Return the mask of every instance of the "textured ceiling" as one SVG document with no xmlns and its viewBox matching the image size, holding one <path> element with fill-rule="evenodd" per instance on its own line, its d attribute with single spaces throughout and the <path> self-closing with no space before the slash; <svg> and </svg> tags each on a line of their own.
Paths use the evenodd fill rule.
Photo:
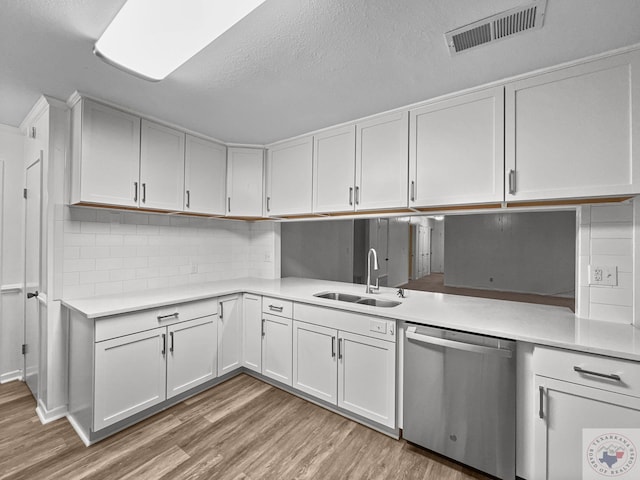
<svg viewBox="0 0 640 480">
<path fill-rule="evenodd" d="M 229 142 L 262 144 L 524 72 L 640 42 L 640 0 L 548 0 L 544 28 L 451 57 L 445 44 L 443 32 L 527 2 L 514 0 L 269 0 L 160 83 L 149 83 L 108 66 L 92 55 L 92 45 L 124 2 L 119 0 L 0 0 L 0 124 L 18 125 L 42 92 L 65 101 L 75 89 Z"/>
</svg>

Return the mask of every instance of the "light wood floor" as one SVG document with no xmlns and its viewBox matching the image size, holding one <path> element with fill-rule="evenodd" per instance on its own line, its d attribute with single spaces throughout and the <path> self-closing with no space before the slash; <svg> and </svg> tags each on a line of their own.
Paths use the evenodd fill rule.
<svg viewBox="0 0 640 480">
<path fill-rule="evenodd" d="M 401 287 L 411 290 L 415 290 L 466 296 L 486 298 L 538 304 L 551 305 L 565 307 L 575 312 L 575 298 L 508 292 L 489 290 L 444 286 L 444 274 L 440 273 L 433 273 L 424 277 L 415 280 L 411 280 Z"/>
<path fill-rule="evenodd" d="M 411 479 L 456 480 L 488 478 L 401 441 L 397 441 L 243 374 L 90 447 L 85 447 L 65 419 L 42 426 L 35 413 L 35 403 L 25 384 L 16 381 L 0 386 L 0 479 L 137 479 L 216 479 L 322 479 Z"/>
</svg>

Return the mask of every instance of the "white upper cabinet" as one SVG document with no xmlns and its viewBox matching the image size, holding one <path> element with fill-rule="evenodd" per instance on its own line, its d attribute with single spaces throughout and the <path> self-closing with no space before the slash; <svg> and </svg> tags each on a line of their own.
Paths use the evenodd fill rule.
<svg viewBox="0 0 640 480">
<path fill-rule="evenodd" d="M 132 115 L 87 99 L 83 99 L 73 106 L 72 120 L 73 124 L 72 196 L 71 203 L 93 203 L 132 207 L 138 207 L 140 143 L 140 117 Z"/>
<path fill-rule="evenodd" d="M 186 134 L 184 182 L 185 180 L 184 211 L 204 214 L 225 215 L 226 185 L 226 173 L 227 151 L 226 146 Z"/>
<path fill-rule="evenodd" d="M 266 185 L 266 214 L 270 216 L 304 214 L 312 213 L 312 169 L 313 137 L 306 137 L 271 146 L 268 150 Z"/>
<path fill-rule="evenodd" d="M 314 213 L 324 213 L 346 211 L 353 211 L 355 207 L 355 126 L 350 126 L 335 128 L 314 135 L 313 164 L 313 209 Z"/>
<path fill-rule="evenodd" d="M 406 207 L 408 200 L 407 190 L 408 166 L 408 111 L 388 113 L 357 124 L 356 141 L 356 167 L 355 204 L 356 210 L 364 210 Z"/>
<path fill-rule="evenodd" d="M 506 85 L 506 143 L 505 200 L 512 201 L 631 194 L 640 193 L 640 120 L 640 53 L 632 52 L 561 69 L 521 80 Z"/>
<path fill-rule="evenodd" d="M 433 103 L 410 111 L 409 163 L 410 167 L 409 184 L 409 203 L 410 207 L 502 202 L 503 198 L 504 146 L 504 90 L 502 86 Z"/>
<path fill-rule="evenodd" d="M 248 148 L 228 148 L 227 169 L 227 196 L 226 215 L 233 217 L 261 217 L 263 213 L 263 150 Z"/>
<path fill-rule="evenodd" d="M 143 119 L 141 132 L 140 171 L 141 192 L 140 201 L 140 207 L 168 210 L 183 210 L 185 133 Z"/>
</svg>

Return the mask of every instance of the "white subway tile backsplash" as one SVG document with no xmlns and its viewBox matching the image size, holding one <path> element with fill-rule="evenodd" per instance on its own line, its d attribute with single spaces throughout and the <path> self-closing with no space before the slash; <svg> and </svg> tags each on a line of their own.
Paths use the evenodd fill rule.
<svg viewBox="0 0 640 480">
<path fill-rule="evenodd" d="M 633 308 L 628 306 L 608 305 L 595 303 L 591 303 L 590 308 L 590 318 L 596 320 L 608 321 L 618 323 L 631 324 L 633 319 Z"/>
<path fill-rule="evenodd" d="M 632 307 L 633 303 L 633 290 L 631 289 L 602 286 L 590 286 L 590 301 L 594 303 L 612 305 L 616 305 Z"/>
<path fill-rule="evenodd" d="M 622 223 L 599 223 L 591 225 L 591 238 L 596 239 L 600 238 L 619 239 L 627 238 L 630 239 L 633 237 L 633 231 L 631 222 L 626 222 Z"/>
<path fill-rule="evenodd" d="M 633 206 L 630 204 L 623 204 L 619 205 L 611 205 L 591 206 L 591 224 L 598 223 L 609 223 L 632 222 L 633 218 Z"/>
<path fill-rule="evenodd" d="M 64 247 L 63 251 L 64 267 L 63 296 L 69 298 L 190 284 L 251 276 L 274 278 L 275 271 L 274 261 L 264 262 L 266 251 L 273 260 L 275 245 L 274 226 L 265 222 L 253 224 L 242 222 L 233 222 L 203 218 L 175 217 L 143 213 L 73 208 L 64 208 Z"/>
<path fill-rule="evenodd" d="M 603 255 L 593 255 L 592 254 L 590 264 L 593 265 L 617 266 L 619 272 L 633 272 L 633 260 L 632 256 Z"/>
<path fill-rule="evenodd" d="M 605 255 L 626 256 L 631 257 L 633 253 L 633 243 L 631 238 L 591 238 L 591 255 Z"/>
</svg>

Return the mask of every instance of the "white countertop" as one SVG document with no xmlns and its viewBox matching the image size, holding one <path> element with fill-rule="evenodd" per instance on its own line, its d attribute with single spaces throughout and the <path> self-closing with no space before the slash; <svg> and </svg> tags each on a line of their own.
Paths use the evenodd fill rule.
<svg viewBox="0 0 640 480">
<path fill-rule="evenodd" d="M 371 315 L 495 336 L 537 344 L 552 346 L 640 361 L 640 329 L 627 325 L 578 318 L 568 308 L 489 299 L 407 290 L 405 299 L 398 298 L 394 288 L 383 288 L 377 294 L 365 294 L 365 285 L 288 277 L 283 279 L 269 280 L 249 278 L 143 291 L 73 300 L 62 300 L 63 305 L 93 319 L 140 310 L 151 309 L 173 304 L 243 292 L 269 296 Z M 369 306 L 314 297 L 314 293 L 332 291 L 356 294 L 362 296 L 402 301 L 401 305 L 389 308 Z"/>
</svg>

